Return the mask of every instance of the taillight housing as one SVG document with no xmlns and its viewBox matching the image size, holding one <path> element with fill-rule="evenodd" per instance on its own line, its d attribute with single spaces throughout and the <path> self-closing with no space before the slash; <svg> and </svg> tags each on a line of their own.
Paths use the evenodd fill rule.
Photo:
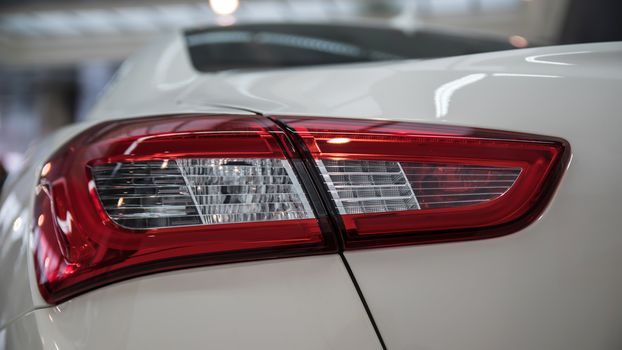
<svg viewBox="0 0 622 350">
<path fill-rule="evenodd" d="M 56 152 L 43 167 L 35 199 L 33 241 L 36 275 L 41 293 L 49 303 L 58 303 L 90 289 L 130 277 L 160 271 L 211 264 L 335 252 L 348 249 L 475 239 L 513 233 L 538 218 L 553 193 L 569 158 L 569 146 L 563 139 L 469 128 L 386 121 L 324 118 L 194 115 L 183 115 L 104 122 L 81 133 Z"/>
<path fill-rule="evenodd" d="M 167 117 L 111 122 L 96 126 L 82 133 L 53 155 L 43 168 L 36 196 L 34 238 L 35 266 L 40 289 L 47 301 L 54 303 L 81 292 L 123 278 L 151 272 L 197 265 L 337 251 L 332 236 L 326 238 L 292 167 L 283 150 L 283 133 L 266 118 L 225 116 L 171 116 Z"/>
<path fill-rule="evenodd" d="M 537 218 L 553 193 L 569 158 L 569 145 L 563 139 L 517 133 L 502 132 L 465 127 L 452 127 L 404 122 L 350 119 L 314 118 L 278 118 L 295 133 L 300 147 L 306 149 L 315 162 L 321 183 L 330 196 L 344 233 L 345 248 L 373 247 L 486 238 L 508 234 L 526 226 Z"/>
</svg>

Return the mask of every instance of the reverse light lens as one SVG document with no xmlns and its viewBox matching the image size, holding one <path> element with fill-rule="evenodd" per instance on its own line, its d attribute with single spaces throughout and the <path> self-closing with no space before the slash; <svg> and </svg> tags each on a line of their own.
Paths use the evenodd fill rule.
<svg viewBox="0 0 622 350">
<path fill-rule="evenodd" d="M 534 135 L 502 132 L 464 127 L 452 127 L 400 122 L 351 119 L 280 117 L 279 121 L 296 133 L 300 148 L 306 149 L 314 159 L 320 176 L 318 185 L 325 188 L 341 222 L 346 248 L 372 247 L 474 239 L 498 236 L 519 230 L 536 219 L 552 195 L 569 158 L 568 145 L 564 140 Z M 346 143 L 333 142 L 348 139 Z"/>
<path fill-rule="evenodd" d="M 97 165 L 91 168 L 99 198 L 107 214 L 120 226 L 133 229 L 144 229 L 264 221 L 307 219 L 314 218 L 313 212 L 292 169 L 287 160 L 273 159 L 227 159 L 184 158 L 158 161 L 146 161 L 104 164 Z"/>
<path fill-rule="evenodd" d="M 375 161 L 331 160 L 317 160 L 317 164 L 334 202 L 340 214 L 357 214 L 420 209 L 417 199 L 403 171 L 399 162 Z"/>
</svg>

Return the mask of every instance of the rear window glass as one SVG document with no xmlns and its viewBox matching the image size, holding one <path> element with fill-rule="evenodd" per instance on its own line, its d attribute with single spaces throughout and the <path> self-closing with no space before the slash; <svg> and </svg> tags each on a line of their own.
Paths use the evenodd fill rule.
<svg viewBox="0 0 622 350">
<path fill-rule="evenodd" d="M 329 64 L 444 57 L 492 51 L 504 50 L 513 48 L 510 44 L 503 40 L 462 36 L 430 31 L 416 31 L 409 33 L 394 29 L 358 26 L 326 25 L 280 24 L 282 25 L 244 25 L 232 27 L 200 29 L 186 32 L 186 39 L 192 63 L 198 71 L 209 72 L 232 69 L 293 67 Z"/>
</svg>

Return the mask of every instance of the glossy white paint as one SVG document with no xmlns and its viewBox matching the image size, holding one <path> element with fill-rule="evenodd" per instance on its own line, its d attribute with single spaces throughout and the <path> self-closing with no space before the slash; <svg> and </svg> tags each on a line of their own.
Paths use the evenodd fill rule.
<svg viewBox="0 0 622 350">
<path fill-rule="evenodd" d="M 36 310 L 10 324 L 0 335 L 0 348 L 15 349 L 59 349 L 63 350 L 84 349 L 151 349 L 155 350 L 188 349 L 380 349 L 380 345 L 343 264 L 337 255 L 320 256 L 226 265 L 177 271 L 139 278 L 105 287 L 78 297 L 57 307 Z"/>
<path fill-rule="evenodd" d="M 572 144 L 573 160 L 555 198 L 541 219 L 523 231 L 505 237 L 481 241 L 348 252 L 347 257 L 389 349 L 515 349 L 622 348 L 622 276 L 617 269 L 622 263 L 619 200 L 622 196 L 620 155 L 622 122 L 618 116 L 622 107 L 622 43 L 614 43 L 538 48 L 436 60 L 349 65 L 267 71 L 196 74 L 189 65 L 180 35 L 148 48 L 122 66 L 119 77 L 90 116 L 93 123 L 104 119 L 187 112 L 248 113 L 352 117 L 415 121 L 520 131 L 563 137 Z M 33 185 L 43 160 L 72 133 L 83 129 L 87 124 L 62 132 L 39 147 L 22 176 L 14 180 L 0 212 L 0 280 L 10 282 L 9 292 L 0 293 L 0 321 L 7 326 L 0 334 L 0 340 L 12 348 L 43 348 L 31 333 L 56 339 L 66 348 L 93 348 L 98 343 L 130 348 L 154 345 L 144 335 L 155 333 L 158 345 L 165 344 L 173 326 L 181 341 L 215 339 L 230 347 L 250 345 L 299 348 L 298 339 L 318 348 L 358 348 L 364 344 L 378 347 L 351 283 L 336 256 L 282 260 L 189 270 L 143 277 L 88 293 L 60 306 L 66 310 L 57 315 L 51 307 L 18 316 L 44 306 L 33 285 L 27 239 Z M 352 323 L 351 336 L 365 340 L 356 344 L 350 337 L 338 338 L 327 326 L 345 329 Z M 128 329 L 116 339 L 113 332 L 94 333 L 97 328 L 114 327 L 117 321 Z M 226 312 L 238 304 L 253 313 L 236 314 L 244 321 L 240 324 Z M 215 324 L 224 318 L 225 322 L 213 329 L 181 328 L 179 324 Z M 261 318 L 268 312 L 263 299 L 277 306 L 275 319 Z M 276 325 L 291 330 L 276 343 Z M 86 324 L 87 334 L 71 334 L 76 324 Z M 19 215 L 25 216 L 17 231 L 11 230 Z M 25 270 L 30 271 L 29 282 L 24 281 Z M 335 341 L 318 343 L 318 337 Z"/>
<path fill-rule="evenodd" d="M 160 115 L 182 113 L 222 113 L 253 114 L 245 111 L 232 109 L 217 103 L 206 104 L 204 99 L 200 103 L 186 102 L 178 99 L 180 92 L 200 81 L 209 81 L 213 79 L 208 75 L 199 75 L 190 64 L 185 45 L 180 35 L 175 35 L 156 42 L 139 51 L 132 57 L 124 62 L 108 85 L 106 92 L 90 112 L 88 118 L 94 120 L 104 120 L 135 117 Z"/>
</svg>

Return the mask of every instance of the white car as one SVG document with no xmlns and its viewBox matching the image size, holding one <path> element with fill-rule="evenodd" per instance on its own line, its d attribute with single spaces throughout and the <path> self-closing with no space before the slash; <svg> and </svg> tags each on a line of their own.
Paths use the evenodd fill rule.
<svg viewBox="0 0 622 350">
<path fill-rule="evenodd" d="M 333 28 L 326 37 L 316 25 L 285 28 L 249 26 L 189 31 L 150 46 L 125 62 L 86 122 L 62 129 L 33 148 L 22 171 L 6 180 L 0 203 L 0 349 L 426 349 L 431 350 L 622 349 L 622 137 L 622 43 L 606 43 L 521 49 L 426 60 L 401 60 L 503 49 L 495 41 L 431 40 L 431 52 L 418 54 L 412 36 L 365 33 L 362 39 Z"/>
</svg>

